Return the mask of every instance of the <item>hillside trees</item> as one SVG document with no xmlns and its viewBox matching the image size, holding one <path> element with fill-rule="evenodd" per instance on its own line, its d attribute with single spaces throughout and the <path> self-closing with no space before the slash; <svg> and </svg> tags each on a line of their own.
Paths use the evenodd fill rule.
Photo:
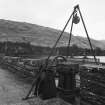
<svg viewBox="0 0 105 105">
<path fill-rule="evenodd" d="M 29 56 L 33 55 L 41 57 L 39 56 L 48 56 L 50 54 L 51 50 L 51 48 L 50 47 L 36 46 L 29 44 L 31 43 L 17 42 L 12 42 L 9 41 L 5 42 L 0 42 L 0 53 L 3 53 L 8 56 Z M 68 54 L 70 56 L 74 55 L 75 56 L 82 56 L 86 55 L 91 56 L 93 55 L 91 50 L 90 49 L 86 49 L 80 48 L 76 45 L 72 45 L 71 48 L 70 46 L 68 51 L 67 47 L 63 46 L 62 47 L 58 47 L 54 50 L 53 55 L 59 55 L 57 54 L 65 56 Z M 104 56 L 105 54 L 105 50 L 103 50 L 97 47 L 98 48 L 94 49 L 94 52 L 96 56 Z M 70 51 L 69 52 L 69 53 L 66 52 Z"/>
</svg>

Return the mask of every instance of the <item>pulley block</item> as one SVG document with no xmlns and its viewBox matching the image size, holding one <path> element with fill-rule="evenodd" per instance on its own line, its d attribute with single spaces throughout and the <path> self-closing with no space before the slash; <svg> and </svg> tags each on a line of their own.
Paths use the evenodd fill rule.
<svg viewBox="0 0 105 105">
<path fill-rule="evenodd" d="M 76 12 L 73 17 L 73 23 L 78 24 L 80 21 L 80 19 L 78 15 L 77 14 Z"/>
</svg>

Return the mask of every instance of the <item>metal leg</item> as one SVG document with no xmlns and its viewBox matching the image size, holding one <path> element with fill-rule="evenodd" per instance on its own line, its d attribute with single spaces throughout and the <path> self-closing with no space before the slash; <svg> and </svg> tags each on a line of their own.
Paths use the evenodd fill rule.
<svg viewBox="0 0 105 105">
<path fill-rule="evenodd" d="M 73 13 L 73 14 L 71 27 L 70 32 L 69 40 L 67 48 L 67 58 L 68 58 L 70 51 L 70 45 L 72 33 L 73 25 L 73 21 L 75 9 Z"/>
<path fill-rule="evenodd" d="M 80 10 L 79 5 L 78 5 L 74 8 L 77 8 L 80 14 L 81 19 L 86 33 L 88 41 L 89 41 L 90 46 L 91 50 L 93 53 L 94 59 L 97 65 L 97 60 L 95 56 L 94 51 L 92 46 L 91 41 L 88 34 L 85 24 L 83 18 L 82 14 Z"/>
</svg>

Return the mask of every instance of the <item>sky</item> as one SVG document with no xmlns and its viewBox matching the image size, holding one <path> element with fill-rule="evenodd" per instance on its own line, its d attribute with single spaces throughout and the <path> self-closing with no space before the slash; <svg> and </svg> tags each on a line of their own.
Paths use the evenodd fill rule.
<svg viewBox="0 0 105 105">
<path fill-rule="evenodd" d="M 78 4 L 79 4 L 87 29 L 88 32 L 90 37 L 97 40 L 105 40 L 105 11 L 104 13 L 105 7 L 105 0 L 0 0 L 0 19 L 12 20 L 16 21 L 27 22 L 40 25 L 43 26 L 49 27 L 62 30 L 72 11 L 73 11 L 73 7 Z M 86 37 L 86 36 L 81 20 L 80 23 L 78 25 L 74 25 L 73 32 L 74 35 L 78 35 L 81 36 Z M 69 32 L 71 23 L 70 23 L 67 28 L 66 31 Z"/>
</svg>

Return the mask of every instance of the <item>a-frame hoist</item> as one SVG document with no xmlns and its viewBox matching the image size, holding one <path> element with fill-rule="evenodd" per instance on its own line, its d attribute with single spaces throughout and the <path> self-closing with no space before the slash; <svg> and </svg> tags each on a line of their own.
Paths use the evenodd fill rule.
<svg viewBox="0 0 105 105">
<path fill-rule="evenodd" d="M 87 38 L 88 39 L 91 50 L 93 53 L 94 59 L 97 64 L 97 60 L 95 56 L 93 47 L 92 46 L 91 41 L 88 34 L 85 24 L 79 5 L 76 5 L 73 10 L 73 11 L 70 16 L 63 29 L 60 34 L 51 51 L 46 60 L 45 64 L 40 66 L 39 71 L 39 73 L 38 73 L 33 81 L 32 86 L 26 97 L 24 98 L 25 100 L 29 98 L 33 90 L 36 89 L 37 93 L 38 93 L 37 95 L 45 97 L 48 95 L 47 99 L 49 97 L 56 97 L 57 90 L 55 85 L 54 82 L 54 76 L 51 70 L 50 74 L 49 71 L 50 71 L 48 66 L 50 57 L 52 56 L 53 52 L 57 45 L 57 44 L 61 38 L 64 32 L 70 21 L 71 19 L 72 21 L 69 35 L 69 39 L 67 47 L 67 57 L 69 56 L 69 51 L 70 53 L 69 49 L 71 41 L 72 34 L 73 24 L 78 24 L 80 20 L 82 21 L 85 32 L 86 32 Z M 78 69 L 78 65 L 72 64 L 65 64 L 61 65 L 58 65 L 56 72 L 58 69 L 59 77 L 59 87 L 62 88 L 63 92 L 67 92 L 75 94 L 71 91 L 73 90 L 74 92 L 75 85 L 74 87 L 75 83 L 74 84 L 75 80 L 75 75 L 77 71 L 75 72 L 76 69 Z M 67 58 L 66 57 L 62 56 L 60 56 L 66 63 L 67 62 Z M 59 56 L 57 56 L 56 58 L 57 59 Z M 50 89 L 47 88 L 51 87 L 50 88 Z M 45 90 L 47 89 L 48 91 Z M 63 81 L 62 79 L 63 77 Z M 66 69 L 68 70 L 65 70 Z"/>
</svg>

